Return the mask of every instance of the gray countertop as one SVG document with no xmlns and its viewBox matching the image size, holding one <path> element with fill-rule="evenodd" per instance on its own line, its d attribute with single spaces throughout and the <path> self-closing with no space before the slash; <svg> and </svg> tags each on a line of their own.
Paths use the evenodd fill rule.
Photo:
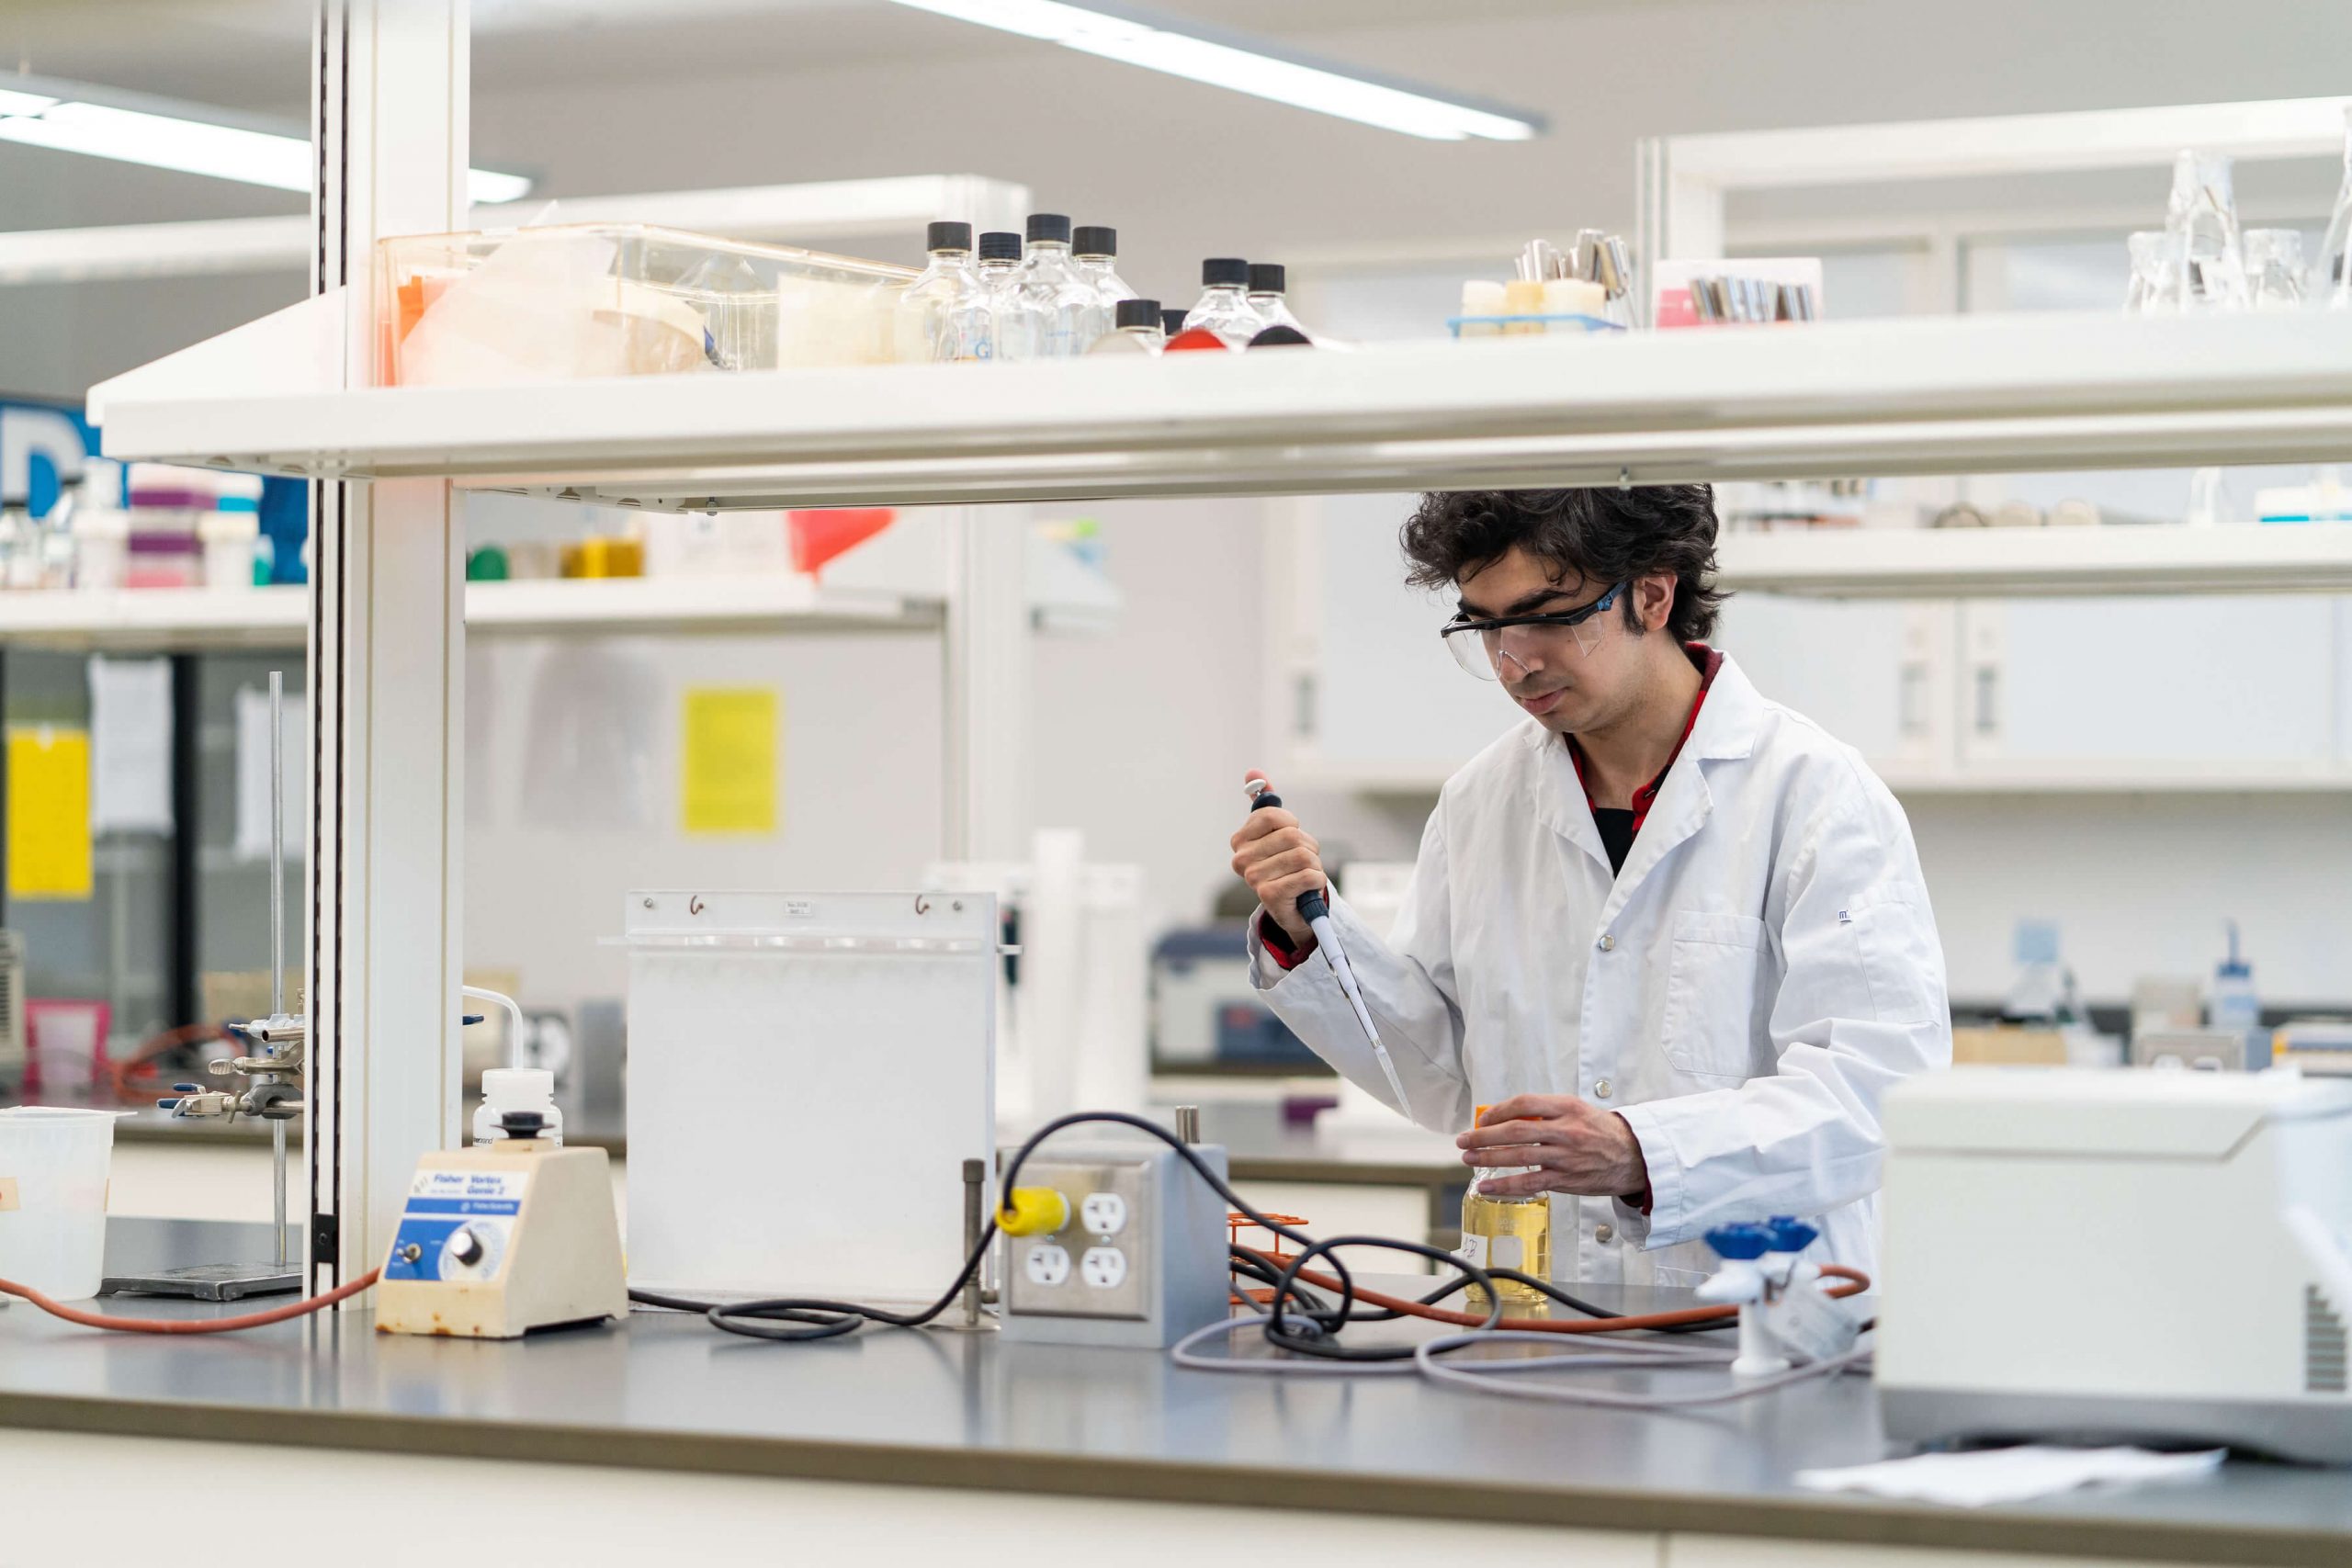
<svg viewBox="0 0 2352 1568">
<path fill-rule="evenodd" d="M 1887 1456 L 1872 1387 L 1860 1377 L 1813 1383 L 1712 1413 L 1666 1416 L 1544 1406 L 1436 1388 L 1415 1378 L 1283 1379 L 1182 1371 L 1158 1352 L 1013 1345 L 991 1334 L 877 1331 L 814 1345 L 777 1346 L 719 1335 L 694 1317 L 639 1313 L 624 1324 L 498 1344 L 377 1336 L 364 1313 L 290 1323 L 214 1340 L 107 1336 L 64 1325 L 20 1303 L 0 1311 L 0 1423 L 22 1427 L 1216 1504 L 1284 1505 L 1326 1510 L 2165 1561 L 2339 1565 L 2352 1559 L 2352 1483 L 2343 1472 L 2234 1461 L 2211 1481 L 1962 1511 L 1797 1491 L 1792 1472 Z M 113 1269 L 259 1253 L 266 1227 L 116 1221 L 108 1241 Z M 108 1302 L 105 1310 L 158 1316 L 220 1313 L 191 1303 Z M 1636 1309 L 1687 1302 L 1687 1292 L 1617 1292 L 1610 1304 Z M 1418 1325 L 1366 1325 L 1352 1336 L 1413 1334 Z"/>
</svg>

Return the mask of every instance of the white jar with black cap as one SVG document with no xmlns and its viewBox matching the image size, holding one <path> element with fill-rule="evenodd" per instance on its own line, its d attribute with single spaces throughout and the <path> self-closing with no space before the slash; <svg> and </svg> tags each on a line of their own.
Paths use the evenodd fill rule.
<svg viewBox="0 0 2352 1568">
<path fill-rule="evenodd" d="M 1093 289 L 1096 302 L 1084 335 L 1086 349 L 1115 329 L 1115 310 L 1120 301 L 1135 297 L 1136 292 L 1115 273 L 1117 237 L 1114 228 L 1098 225 L 1082 225 L 1073 229 L 1072 250 L 1077 270 Z"/>
<path fill-rule="evenodd" d="M 1163 343 L 1161 308 L 1159 300 L 1131 298 L 1120 300 L 1114 308 L 1114 330 L 1097 340 L 1089 349 L 1089 355 L 1152 355 L 1159 352 Z"/>
<path fill-rule="evenodd" d="M 1023 265 L 1021 290 L 1038 318 L 1040 333 L 1039 357 L 1071 357 L 1083 353 L 1090 339 L 1090 327 L 1100 323 L 1092 314 L 1098 302 L 1094 287 L 1079 270 L 1071 253 L 1072 226 L 1068 215 L 1041 213 L 1028 217 L 1026 256 Z"/>
<path fill-rule="evenodd" d="M 1264 325 L 1251 307 L 1247 295 L 1250 269 L 1248 262 L 1240 258 L 1208 258 L 1202 264 L 1203 296 L 1186 314 L 1183 330 L 1206 329 L 1231 349 L 1242 350 Z"/>
<path fill-rule="evenodd" d="M 1286 304 L 1286 268 L 1279 264 L 1252 263 L 1249 268 L 1247 301 L 1258 317 L 1261 328 L 1277 326 L 1287 327 L 1305 334 L 1305 330 Z"/>
</svg>

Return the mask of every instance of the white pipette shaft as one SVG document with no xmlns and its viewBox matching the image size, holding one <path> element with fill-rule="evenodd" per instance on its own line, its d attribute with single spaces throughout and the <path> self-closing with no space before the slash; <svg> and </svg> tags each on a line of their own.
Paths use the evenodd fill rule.
<svg viewBox="0 0 2352 1568">
<path fill-rule="evenodd" d="M 1297 902 L 1300 913 L 1306 918 L 1318 947 L 1348 1001 L 1395 1097 L 1397 1110 L 1409 1117 L 1411 1112 L 1401 1079 L 1372 1019 L 1358 983 L 1328 912 L 1328 905 L 1319 891 L 1301 895 Z M 1253 778 L 1245 786 L 1252 800 L 1251 810 L 1278 807 L 1281 803 L 1267 781 Z"/>
</svg>

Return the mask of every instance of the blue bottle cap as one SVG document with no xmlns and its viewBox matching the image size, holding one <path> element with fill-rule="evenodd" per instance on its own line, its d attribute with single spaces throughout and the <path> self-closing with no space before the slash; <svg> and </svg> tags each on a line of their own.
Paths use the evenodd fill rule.
<svg viewBox="0 0 2352 1568">
<path fill-rule="evenodd" d="M 1744 1223 L 1716 1228 L 1704 1234 L 1704 1240 L 1720 1256 L 1730 1260 L 1755 1260 L 1770 1249 L 1770 1235 L 1764 1226 Z"/>
<path fill-rule="evenodd" d="M 1817 1228 L 1789 1216 L 1775 1216 L 1765 1226 L 1770 1237 L 1770 1251 L 1783 1253 L 1800 1253 L 1812 1244 L 1820 1234 Z"/>
</svg>

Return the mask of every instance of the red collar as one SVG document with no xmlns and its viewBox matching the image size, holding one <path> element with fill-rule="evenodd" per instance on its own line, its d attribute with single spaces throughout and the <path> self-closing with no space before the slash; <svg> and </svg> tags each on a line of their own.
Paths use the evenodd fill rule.
<svg viewBox="0 0 2352 1568">
<path fill-rule="evenodd" d="M 1724 654 L 1700 642 L 1685 644 L 1685 651 L 1702 675 L 1702 684 L 1692 702 L 1682 733 L 1668 762 L 1654 779 L 1632 796 L 1634 831 L 1638 834 L 1674 763 L 1694 728 L 1714 678 L 1724 662 Z M 1586 794 L 1589 808 L 1596 809 L 1582 763 L 1580 749 L 1572 734 L 1567 739 L 1570 754 Z"/>
</svg>

